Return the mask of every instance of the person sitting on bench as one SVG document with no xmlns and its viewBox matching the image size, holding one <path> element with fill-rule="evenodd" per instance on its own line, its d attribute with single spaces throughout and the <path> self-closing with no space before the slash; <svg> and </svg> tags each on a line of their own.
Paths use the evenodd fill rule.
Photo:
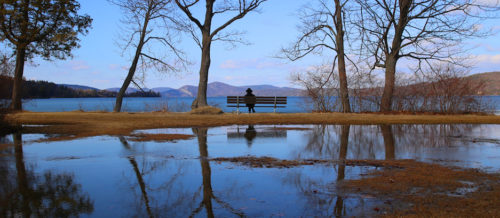
<svg viewBox="0 0 500 218">
<path fill-rule="evenodd" d="M 255 97 L 255 95 L 251 92 L 253 92 L 251 88 L 248 88 L 246 91 L 247 94 L 245 95 L 245 99 L 253 99 L 251 98 L 247 98 L 250 97 Z M 249 113 L 253 113 L 251 112 L 255 113 L 255 109 L 254 108 L 255 104 L 248 104 L 247 102 L 246 106 L 248 107 Z"/>
</svg>

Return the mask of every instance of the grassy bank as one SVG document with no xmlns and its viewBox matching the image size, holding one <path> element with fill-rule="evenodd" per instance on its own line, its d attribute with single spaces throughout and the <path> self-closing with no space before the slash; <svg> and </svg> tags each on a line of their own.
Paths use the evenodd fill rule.
<svg viewBox="0 0 500 218">
<path fill-rule="evenodd" d="M 185 113 L 125 113 L 91 112 L 22 112 L 5 115 L 5 120 L 13 125 L 45 125 L 43 126 L 29 126 L 23 129 L 28 132 L 71 135 L 73 137 L 82 137 L 100 135 L 123 135 L 137 129 L 147 129 L 177 127 L 205 127 L 231 125 L 260 124 L 347 124 L 358 125 L 381 124 L 500 124 L 500 116 L 488 115 L 405 115 L 324 113 L 304 113 L 284 114 L 268 113 L 246 114 L 226 114 L 204 115 Z"/>
</svg>

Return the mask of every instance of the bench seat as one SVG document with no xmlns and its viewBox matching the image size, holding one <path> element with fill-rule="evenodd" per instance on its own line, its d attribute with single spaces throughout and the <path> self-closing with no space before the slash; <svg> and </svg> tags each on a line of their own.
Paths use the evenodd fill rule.
<svg viewBox="0 0 500 218">
<path fill-rule="evenodd" d="M 287 103 L 287 97 L 285 96 L 276 96 L 272 97 L 268 96 L 227 96 L 227 107 L 236 107 L 239 114 L 239 107 L 246 107 L 246 104 L 252 104 L 256 105 L 253 107 L 269 107 L 274 108 L 274 112 L 276 112 L 276 108 L 285 108 Z"/>
</svg>

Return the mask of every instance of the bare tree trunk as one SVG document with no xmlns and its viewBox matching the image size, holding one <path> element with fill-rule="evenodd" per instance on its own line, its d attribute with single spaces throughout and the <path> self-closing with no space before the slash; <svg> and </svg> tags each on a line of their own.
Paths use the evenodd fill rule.
<svg viewBox="0 0 500 218">
<path fill-rule="evenodd" d="M 211 62 L 211 45 L 212 41 L 211 30 L 212 19 L 214 15 L 213 12 L 213 5 L 216 0 L 207 0 L 206 4 L 206 8 L 205 19 L 203 26 L 201 29 L 202 33 L 202 47 L 201 62 L 199 74 L 200 77 L 199 80 L 198 90 L 196 99 L 193 102 L 191 108 L 193 109 L 205 106 L 207 106 L 207 91 L 208 75 Z"/>
<path fill-rule="evenodd" d="M 340 90 L 340 96 L 342 104 L 342 109 L 344 113 L 350 113 L 351 111 L 350 104 L 349 100 L 348 87 L 346 72 L 345 58 L 344 43 L 344 34 L 343 25 L 342 10 L 342 6 L 339 0 L 335 0 L 335 5 L 336 25 L 335 23 L 337 35 L 336 36 L 337 53 L 338 59 L 339 86 Z"/>
<path fill-rule="evenodd" d="M 397 24 L 395 24 L 395 32 L 394 37 L 392 41 L 391 51 L 386 53 L 385 70 L 386 68 L 385 77 L 385 85 L 381 101 L 380 111 L 383 112 L 392 111 L 392 100 L 394 91 L 395 83 L 395 78 L 396 68 L 397 62 L 400 56 L 399 55 L 402 43 L 403 42 L 402 37 L 406 27 L 408 21 L 408 17 L 410 10 L 410 5 L 412 4 L 412 0 L 400 0 L 399 3 L 400 12 Z M 385 34 L 387 39 L 387 32 L 386 34 Z"/>
<path fill-rule="evenodd" d="M 385 76 L 385 83 L 382 97 L 381 101 L 380 110 L 382 112 L 387 112 L 392 110 L 392 100 L 394 91 L 395 83 L 396 62 L 396 58 L 389 56 L 388 55 L 386 63 Z"/>
<path fill-rule="evenodd" d="M 122 86 L 117 94 L 116 100 L 114 108 L 114 112 L 120 112 L 121 110 L 123 98 L 125 94 L 125 93 L 129 86 L 132 80 L 136 70 L 139 57 L 140 53 L 139 48 L 138 46 L 136 53 L 136 56 L 135 56 L 131 66 L 129 69 L 128 75 L 127 76 Z M 139 46 L 142 47 L 142 44 Z M 138 54 L 139 52 L 139 56 Z"/>
<path fill-rule="evenodd" d="M 192 105 L 192 109 L 200 107 L 207 106 L 207 97 L 208 75 L 211 62 L 210 51 L 211 43 L 211 39 L 209 39 L 209 33 L 203 33 L 203 46 L 202 51 L 201 64 L 199 74 L 200 77 L 199 80 L 198 90 L 196 99 L 193 101 Z"/>
<path fill-rule="evenodd" d="M 114 112 L 119 112 L 121 111 L 122 103 L 124 95 L 130 84 L 136 71 L 138 62 L 142 52 L 142 49 L 145 43 L 144 43 L 147 32 L 148 22 L 149 24 L 150 17 L 149 13 L 145 15 L 144 22 L 144 23 L 143 27 L 137 48 L 136 49 L 135 55 L 130 68 L 127 76 L 124 82 L 117 95 L 114 110 Z"/>
<path fill-rule="evenodd" d="M 22 109 L 22 87 L 23 79 L 24 65 L 26 53 L 25 48 L 24 46 L 18 46 L 16 53 L 16 62 L 14 79 L 13 84 L 12 96 L 11 109 L 15 111 L 21 111 Z"/>
</svg>

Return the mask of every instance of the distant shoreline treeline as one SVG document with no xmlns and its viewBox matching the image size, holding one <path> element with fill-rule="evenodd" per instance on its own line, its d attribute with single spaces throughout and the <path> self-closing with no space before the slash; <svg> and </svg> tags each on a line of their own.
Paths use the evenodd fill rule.
<svg viewBox="0 0 500 218">
<path fill-rule="evenodd" d="M 78 89 L 74 89 L 63 85 L 59 85 L 51 82 L 46 81 L 42 81 L 24 80 L 23 83 L 22 97 L 27 99 L 44 98 L 75 98 L 98 97 L 116 97 L 117 92 L 104 90 Z M 12 95 L 12 86 L 13 82 L 11 77 L 4 76 L 0 76 L 0 99 L 10 99 Z M 124 97 L 160 97 L 160 93 L 149 90 L 145 92 L 138 91 L 136 92 L 126 93 Z"/>
</svg>

